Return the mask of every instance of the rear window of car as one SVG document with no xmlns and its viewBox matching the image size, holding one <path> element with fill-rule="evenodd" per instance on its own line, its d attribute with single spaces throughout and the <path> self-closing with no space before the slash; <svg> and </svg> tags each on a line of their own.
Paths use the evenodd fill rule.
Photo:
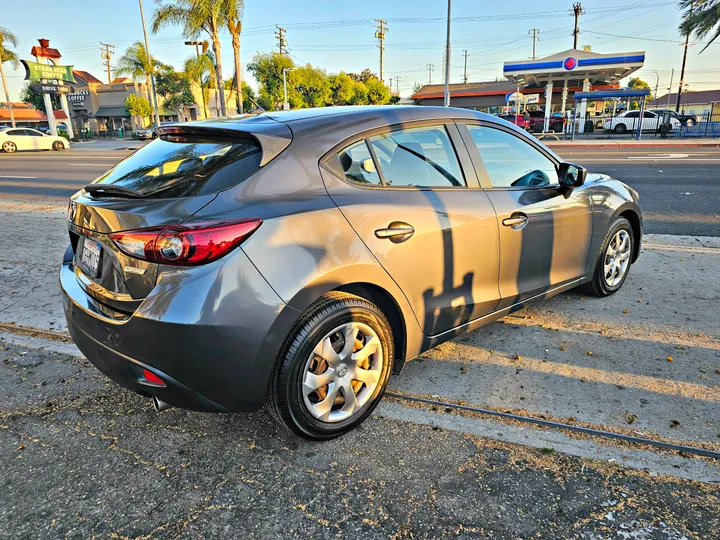
<svg viewBox="0 0 720 540">
<path fill-rule="evenodd" d="M 259 143 L 253 139 L 220 138 L 195 135 L 161 137 L 144 146 L 96 180 L 93 184 L 109 184 L 132 191 L 145 198 L 174 198 L 204 195 L 221 191 L 241 183 L 260 168 L 262 153 Z"/>
</svg>

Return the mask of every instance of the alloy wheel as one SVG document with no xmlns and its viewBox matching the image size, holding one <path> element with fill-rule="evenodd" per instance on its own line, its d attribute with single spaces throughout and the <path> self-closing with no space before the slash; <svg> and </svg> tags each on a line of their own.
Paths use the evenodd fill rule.
<svg viewBox="0 0 720 540">
<path fill-rule="evenodd" d="M 384 358 L 380 338 L 370 326 L 357 322 L 350 322 L 336 328 L 321 339 L 307 361 L 303 372 L 302 393 L 304 403 L 309 413 L 318 420 L 331 423 L 343 421 L 360 411 L 373 395 L 382 376 Z"/>
<path fill-rule="evenodd" d="M 8 141 L 4 143 L 2 147 L 4 151 L 8 153 L 12 153 L 16 151 L 16 145 L 12 142 Z"/>
<path fill-rule="evenodd" d="M 621 228 L 613 237 L 609 243 L 605 254 L 604 265 L 604 277 L 606 284 L 610 287 L 615 287 L 621 282 L 627 271 L 630 261 L 631 242 L 629 232 Z"/>
</svg>

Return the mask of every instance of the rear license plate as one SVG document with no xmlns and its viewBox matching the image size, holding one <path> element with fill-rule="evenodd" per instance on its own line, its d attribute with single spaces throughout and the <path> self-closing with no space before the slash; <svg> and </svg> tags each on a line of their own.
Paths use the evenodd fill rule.
<svg viewBox="0 0 720 540">
<path fill-rule="evenodd" d="M 85 238 L 83 244 L 80 261 L 82 268 L 92 277 L 98 277 L 99 265 L 102 251 L 99 243 L 88 238 Z"/>
</svg>

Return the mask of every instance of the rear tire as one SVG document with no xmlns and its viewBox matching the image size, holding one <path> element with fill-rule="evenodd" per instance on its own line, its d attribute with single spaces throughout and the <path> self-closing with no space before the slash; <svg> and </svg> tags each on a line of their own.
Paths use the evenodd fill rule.
<svg viewBox="0 0 720 540">
<path fill-rule="evenodd" d="M 625 124 L 621 123 L 618 123 L 614 128 L 615 133 L 620 134 L 624 134 L 627 130 L 627 128 Z"/>
<path fill-rule="evenodd" d="M 271 376 L 265 405 L 274 420 L 293 433 L 309 440 L 327 440 L 341 435 L 355 428 L 369 416 L 380 401 L 388 382 L 394 357 L 393 338 L 389 323 L 378 307 L 363 298 L 340 292 L 330 292 L 322 297 L 308 309 L 290 333 Z"/>
<path fill-rule="evenodd" d="M 591 281 L 580 286 L 580 290 L 586 294 L 601 297 L 605 297 L 615 293 L 622 287 L 629 273 L 635 244 L 632 227 L 629 221 L 623 217 L 619 217 L 611 225 L 604 239 L 595 267 Z"/>
<path fill-rule="evenodd" d="M 10 141 L 6 141 L 2 146 L 3 151 L 7 153 L 13 153 L 17 151 L 17 147 L 16 147 L 15 143 L 14 143 Z"/>
</svg>

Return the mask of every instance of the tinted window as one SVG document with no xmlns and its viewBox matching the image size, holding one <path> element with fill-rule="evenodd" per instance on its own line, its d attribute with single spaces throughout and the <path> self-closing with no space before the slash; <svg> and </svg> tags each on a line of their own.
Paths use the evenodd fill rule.
<svg viewBox="0 0 720 540">
<path fill-rule="evenodd" d="M 639 112 L 637 111 L 632 111 L 634 112 L 630 112 L 625 115 L 626 118 L 639 118 Z"/>
<path fill-rule="evenodd" d="M 338 153 L 336 157 L 337 162 L 329 165 L 334 169 L 339 169 L 338 172 L 344 175 L 349 181 L 360 184 L 369 184 L 380 185 L 381 182 L 365 140 L 354 144 Z"/>
<path fill-rule="evenodd" d="M 211 138 L 192 135 L 164 137 L 151 142 L 121 162 L 93 183 L 98 184 L 111 184 L 131 190 L 147 197 L 165 198 L 201 195 L 217 192 L 238 184 L 258 170 L 262 154 L 260 147 L 254 140 Z"/>
<path fill-rule="evenodd" d="M 476 145 L 493 187 L 526 187 L 550 185 L 558 183 L 557 171 L 554 163 L 532 146 L 518 137 L 506 132 L 492 128 L 476 126 L 467 126 Z"/>
<path fill-rule="evenodd" d="M 30 136 L 41 137 L 44 135 L 43 134 L 37 131 L 29 129 L 25 129 L 24 131 L 25 133 L 23 134 Z"/>
<path fill-rule="evenodd" d="M 465 185 L 456 155 L 445 128 L 438 126 L 398 130 L 370 138 L 369 140 L 377 157 L 385 182 L 389 186 L 424 187 L 464 187 Z"/>
<path fill-rule="evenodd" d="M 648 111 L 646 111 L 643 113 L 643 117 L 646 118 L 654 118 L 657 116 L 653 113 Z"/>
</svg>

